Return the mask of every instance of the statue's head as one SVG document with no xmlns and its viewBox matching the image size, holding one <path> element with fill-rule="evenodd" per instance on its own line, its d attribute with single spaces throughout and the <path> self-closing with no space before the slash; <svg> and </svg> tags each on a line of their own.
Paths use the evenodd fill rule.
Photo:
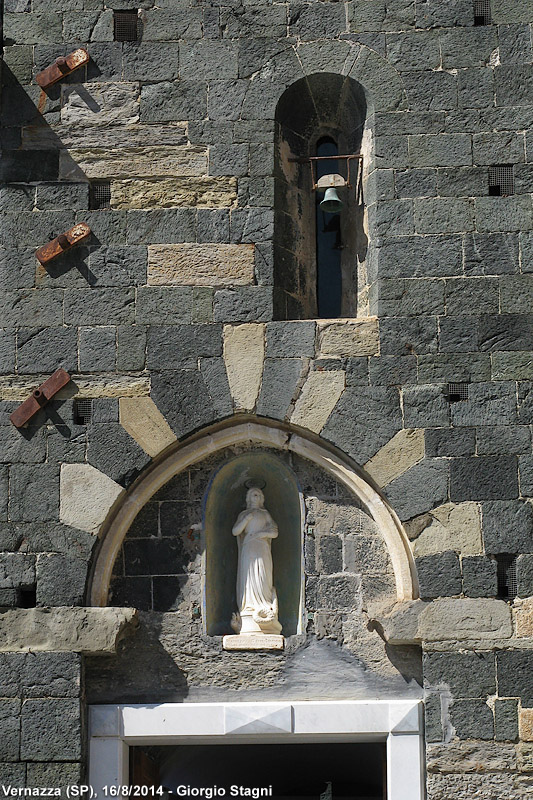
<svg viewBox="0 0 533 800">
<path fill-rule="evenodd" d="M 246 495 L 246 504 L 248 508 L 259 508 L 263 507 L 264 501 L 264 495 L 261 489 L 255 487 L 251 487 L 248 491 Z"/>
</svg>

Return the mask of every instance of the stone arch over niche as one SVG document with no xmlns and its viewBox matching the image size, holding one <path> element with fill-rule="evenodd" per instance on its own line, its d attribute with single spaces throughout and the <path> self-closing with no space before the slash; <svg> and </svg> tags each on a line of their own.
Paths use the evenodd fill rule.
<svg viewBox="0 0 533 800">
<path fill-rule="evenodd" d="M 88 605 L 107 606 L 109 587 L 115 561 L 128 531 L 138 513 L 155 494 L 175 476 L 212 454 L 232 446 L 252 443 L 272 449 L 296 454 L 318 466 L 353 493 L 362 507 L 377 526 L 383 538 L 392 565 L 397 601 L 412 600 L 418 598 L 418 583 L 413 559 L 407 537 L 397 516 L 360 468 L 341 451 L 313 434 L 272 420 L 252 418 L 245 421 L 242 417 L 229 424 L 220 423 L 196 434 L 166 451 L 160 461 L 152 464 L 137 480 L 130 490 L 111 507 L 107 518 L 100 530 L 100 545 L 92 566 L 88 592 Z"/>
<path fill-rule="evenodd" d="M 269 452 L 248 452 L 236 456 L 218 469 L 207 491 L 203 526 L 205 545 L 205 625 L 208 634 L 216 635 L 228 633 L 228 622 L 235 610 L 234 599 L 237 570 L 237 548 L 230 528 L 244 507 L 246 491 L 251 486 L 259 486 L 265 495 L 265 506 L 271 513 L 278 527 L 279 536 L 272 541 L 272 556 L 274 568 L 274 581 L 279 603 L 279 621 L 284 635 L 289 636 L 302 632 L 303 571 L 302 566 L 302 537 L 305 512 L 302 495 L 294 472 L 278 458 Z"/>
</svg>

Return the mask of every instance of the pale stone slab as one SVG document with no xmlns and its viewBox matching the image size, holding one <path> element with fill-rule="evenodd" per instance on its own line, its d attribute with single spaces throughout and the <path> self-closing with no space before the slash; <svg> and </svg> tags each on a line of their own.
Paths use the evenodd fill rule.
<svg viewBox="0 0 533 800">
<path fill-rule="evenodd" d="M 275 732 L 292 733 L 292 707 L 288 705 L 273 706 L 240 704 L 226 706 L 224 710 L 225 734 L 246 734 Z"/>
<path fill-rule="evenodd" d="M 60 521 L 68 525 L 92 533 L 96 532 L 106 517 L 110 509 L 119 496 L 126 491 L 109 477 L 94 467 L 88 464 L 62 464 L 60 476 Z"/>
<path fill-rule="evenodd" d="M 265 351 L 265 325 L 261 323 L 247 323 L 237 326 L 228 325 L 224 327 L 224 342 L 223 353 L 230 390 L 234 404 L 236 410 L 250 411 L 254 408 L 260 389 Z"/>
<path fill-rule="evenodd" d="M 420 705 L 418 702 L 410 703 L 403 703 L 391 704 L 389 714 L 389 726 L 392 733 L 409 733 L 418 732 L 420 728 Z"/>
<path fill-rule="evenodd" d="M 80 136 L 84 126 L 88 124 L 101 126 L 116 125 L 130 125 L 139 121 L 139 103 L 140 91 L 138 82 L 102 83 L 89 82 L 84 84 L 66 84 L 61 86 L 61 123 L 69 125 L 77 124 Z"/>
<path fill-rule="evenodd" d="M 522 708 L 519 713 L 519 735 L 521 740 L 531 742 L 533 741 L 533 708 Z"/>
<path fill-rule="evenodd" d="M 484 741 L 465 741 L 461 742 L 451 742 L 447 744 L 431 744 L 427 746 L 427 766 L 428 772 L 447 774 L 448 773 L 491 772 L 497 771 L 516 770 L 517 764 L 516 754 L 514 745 Z"/>
<path fill-rule="evenodd" d="M 0 613 L 0 652 L 17 652 L 40 651 L 93 653 L 115 653 L 118 640 L 138 626 L 137 610 L 129 608 L 57 607 L 52 608 L 10 609 Z"/>
<path fill-rule="evenodd" d="M 108 128 L 92 125 L 74 125 L 54 124 L 50 125 L 42 124 L 27 126 L 22 129 L 21 149 L 66 149 L 111 147 L 115 148 L 124 146 L 133 147 L 152 146 L 150 147 L 181 145 L 187 144 L 186 128 L 183 123 L 170 123 L 163 125 L 123 124 Z"/>
<path fill-rule="evenodd" d="M 356 356 L 379 355 L 379 326 L 377 317 L 369 317 L 369 318 L 340 321 L 318 321 L 319 357 L 343 357 Z"/>
<path fill-rule="evenodd" d="M 254 244 L 205 244 L 185 243 L 166 245 L 152 245 L 148 247 L 148 285 L 163 285 L 220 286 L 249 285 L 253 283 L 254 275 Z"/>
<path fill-rule="evenodd" d="M 419 638 L 425 641 L 478 641 L 510 638 L 513 634 L 510 606 L 502 600 L 463 598 L 459 599 L 449 598 L 442 598 L 429 603 L 423 610 L 419 618 L 418 633 Z"/>
<path fill-rule="evenodd" d="M 223 649 L 232 651 L 237 650 L 277 650 L 279 651 L 284 649 L 284 638 L 282 635 L 270 634 L 244 634 L 240 635 L 227 635 L 223 637 Z"/>
<path fill-rule="evenodd" d="M 425 451 L 424 434 L 424 429 L 406 429 L 400 431 L 386 444 L 363 467 L 381 488 L 385 486 L 401 475 L 424 458 Z"/>
<path fill-rule="evenodd" d="M 429 555 L 450 550 L 458 551 L 463 555 L 475 555 L 483 553 L 481 526 L 481 517 L 479 504 L 472 502 L 465 502 L 456 504 L 448 503 L 433 509 L 428 513 L 416 518 L 405 524 L 405 528 L 409 538 L 414 540 L 412 544 L 413 554 L 417 557 Z"/>
<path fill-rule="evenodd" d="M 126 147 L 111 149 L 91 148 L 60 150 L 60 177 L 64 179 L 73 179 L 82 174 L 88 179 L 119 178 L 134 178 L 175 176 L 177 177 L 206 175 L 207 169 L 207 149 L 188 146 L 162 146 L 157 148 L 149 147 Z"/>
<path fill-rule="evenodd" d="M 126 375 L 118 377 L 94 374 L 89 378 L 79 378 L 72 374 L 72 381 L 58 393 L 57 398 L 71 397 L 82 398 L 111 398 L 147 396 L 150 392 L 150 385 L 148 377 Z M 35 388 L 47 379 L 49 375 L 44 374 L 27 377 L 0 377 L 0 400 L 17 401 L 24 401 Z"/>
<path fill-rule="evenodd" d="M 122 209 L 139 209 L 181 207 L 219 208 L 228 208 L 235 205 L 237 198 L 237 179 L 232 177 L 214 177 L 202 176 L 197 177 L 151 180 L 112 181 L 111 186 L 111 208 Z"/>
<path fill-rule="evenodd" d="M 524 638 L 533 638 L 533 597 L 529 597 L 523 599 L 515 598 L 513 610 L 517 637 Z"/>
<path fill-rule="evenodd" d="M 340 397 L 345 387 L 345 373 L 341 371 L 315 371 L 310 373 L 298 398 L 290 421 L 295 424 L 317 433 L 322 430 Z"/>
<path fill-rule="evenodd" d="M 147 397 L 121 398 L 119 402 L 119 421 L 128 434 L 136 441 L 149 456 L 154 457 L 168 446 L 176 441 L 176 437 L 165 419 L 151 398 Z"/>
</svg>

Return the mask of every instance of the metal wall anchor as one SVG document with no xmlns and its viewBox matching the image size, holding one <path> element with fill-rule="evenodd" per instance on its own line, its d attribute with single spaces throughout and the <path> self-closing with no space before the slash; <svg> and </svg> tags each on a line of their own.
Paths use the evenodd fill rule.
<svg viewBox="0 0 533 800">
<path fill-rule="evenodd" d="M 22 427 L 45 405 L 66 385 L 70 382 L 71 378 L 69 374 L 63 369 L 59 368 L 41 385 L 36 389 L 32 393 L 9 417 L 12 424 L 18 428 Z"/>
<path fill-rule="evenodd" d="M 51 241 L 37 250 L 35 255 L 39 262 L 44 265 L 64 252 L 88 237 L 91 233 L 90 227 L 85 223 L 79 223 L 65 233 L 61 234 Z"/>
<path fill-rule="evenodd" d="M 86 49 L 81 48 L 74 51 L 66 57 L 58 57 L 54 63 L 36 75 L 36 82 L 41 88 L 46 89 L 64 77 L 85 64 L 89 61 L 89 55 Z"/>
</svg>

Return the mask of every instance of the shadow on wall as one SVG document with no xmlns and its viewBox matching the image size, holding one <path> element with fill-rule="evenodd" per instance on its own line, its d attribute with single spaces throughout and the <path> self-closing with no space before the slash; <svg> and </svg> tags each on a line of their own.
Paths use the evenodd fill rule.
<svg viewBox="0 0 533 800">
<path fill-rule="evenodd" d="M 280 99 L 276 111 L 275 223 L 274 298 L 274 319 L 306 319 L 320 316 L 317 297 L 318 272 L 316 239 L 317 225 L 315 210 L 316 194 L 314 190 L 310 163 L 293 163 L 289 159 L 305 159 L 317 156 L 317 142 L 327 136 L 337 144 L 339 155 L 357 154 L 361 151 L 367 108 L 363 87 L 352 78 L 322 72 L 299 80 L 286 90 Z M 343 206 L 340 216 L 340 266 L 342 289 L 338 316 L 355 317 L 358 312 L 357 303 L 358 285 L 366 284 L 363 267 L 367 250 L 367 239 L 364 229 L 364 208 L 361 187 L 360 161 L 351 161 L 350 186 L 341 190 Z M 336 171 L 347 179 L 346 161 L 338 161 Z"/>
</svg>

